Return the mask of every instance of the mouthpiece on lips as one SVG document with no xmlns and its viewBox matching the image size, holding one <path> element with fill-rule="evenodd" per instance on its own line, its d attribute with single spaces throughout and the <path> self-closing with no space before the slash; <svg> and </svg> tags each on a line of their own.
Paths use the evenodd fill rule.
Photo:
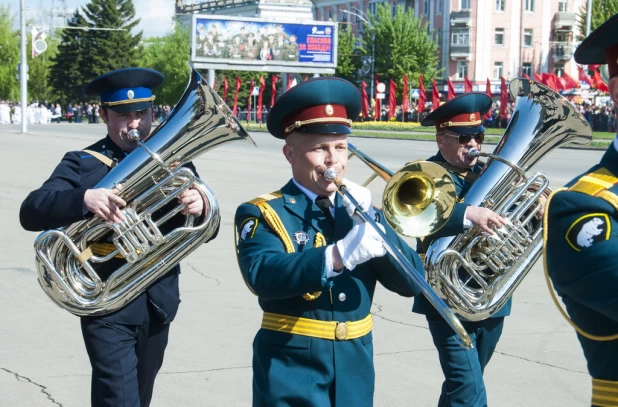
<svg viewBox="0 0 618 407">
<path fill-rule="evenodd" d="M 127 135 L 128 139 L 132 141 L 139 141 L 140 139 L 140 133 L 137 129 L 133 129 L 129 131 Z"/>
<path fill-rule="evenodd" d="M 324 177 L 327 181 L 332 182 L 337 176 L 337 172 L 336 170 L 332 168 L 328 168 L 324 173 Z"/>
<path fill-rule="evenodd" d="M 468 152 L 468 156 L 471 158 L 479 157 L 481 154 L 480 150 L 472 148 Z"/>
</svg>

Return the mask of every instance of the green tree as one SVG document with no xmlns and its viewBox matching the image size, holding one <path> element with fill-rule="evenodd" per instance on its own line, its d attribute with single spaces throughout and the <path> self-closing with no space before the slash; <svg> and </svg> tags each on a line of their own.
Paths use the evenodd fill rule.
<svg viewBox="0 0 618 407">
<path fill-rule="evenodd" d="M 335 76 L 340 77 L 352 82 L 356 81 L 357 73 L 362 64 L 361 56 L 365 51 L 362 47 L 362 39 L 354 37 L 353 33 L 344 25 L 339 31 L 338 35 L 337 54 L 337 66 Z"/>
<path fill-rule="evenodd" d="M 190 35 L 189 30 L 182 27 L 180 23 L 176 21 L 172 31 L 168 34 L 162 37 L 158 37 L 150 38 L 144 41 L 144 57 L 139 65 L 143 67 L 154 69 L 160 72 L 165 76 L 166 80 L 163 86 L 156 90 L 156 103 L 172 105 L 178 101 L 185 89 L 189 78 L 189 68 L 187 64 L 190 56 Z"/>
<path fill-rule="evenodd" d="M 427 23 L 414 16 L 414 12 L 411 8 L 406 11 L 402 5 L 397 6 L 395 15 L 392 17 L 390 4 L 378 4 L 376 15 L 368 15 L 370 23 L 367 27 L 369 42 L 367 48 L 371 50 L 371 38 L 375 45 L 375 71 L 382 82 L 386 82 L 393 78 L 397 83 L 398 94 L 401 95 L 404 73 L 408 75 L 409 84 L 418 85 L 419 74 L 423 74 L 425 80 L 429 82 L 439 74 L 438 68 L 439 64 L 437 46 L 431 37 L 432 33 L 427 33 Z"/>
<path fill-rule="evenodd" d="M 14 30 L 15 20 L 11 14 L 10 6 L 0 5 L 0 61 L 3 61 L 0 65 L 0 99 L 6 99 L 14 101 L 18 101 L 20 92 L 19 83 L 16 76 L 17 72 L 17 68 L 20 58 L 20 39 L 17 32 Z"/>
<path fill-rule="evenodd" d="M 75 12 L 67 23 L 69 28 L 64 29 L 56 56 L 52 60 L 53 64 L 49 78 L 55 92 L 63 103 L 86 100 L 81 91 L 84 85 L 97 76 L 111 70 L 137 66 L 142 59 L 143 51 L 141 44 L 142 32 L 132 35 L 132 31 L 137 25 L 140 19 L 135 19 L 135 10 L 132 0 L 91 0 L 88 4 Z"/>
<path fill-rule="evenodd" d="M 591 26 L 590 30 L 592 32 L 611 17 L 618 13 L 618 0 L 596 0 L 592 2 Z M 584 3 L 578 15 L 579 34 L 577 38 L 578 41 L 582 41 L 586 35 L 586 25 L 587 11 Z"/>
</svg>

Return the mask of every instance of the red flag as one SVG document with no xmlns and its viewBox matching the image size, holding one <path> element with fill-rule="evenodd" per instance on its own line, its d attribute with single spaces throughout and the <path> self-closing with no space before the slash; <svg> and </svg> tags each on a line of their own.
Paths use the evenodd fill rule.
<svg viewBox="0 0 618 407">
<path fill-rule="evenodd" d="M 522 77 L 526 79 L 530 79 L 530 78 L 526 73 L 522 73 Z"/>
<path fill-rule="evenodd" d="M 554 73 L 551 74 L 553 79 L 556 84 L 558 90 L 567 90 L 567 84 L 564 78 L 556 76 Z"/>
<path fill-rule="evenodd" d="M 252 93 L 255 86 L 254 80 L 252 78 L 250 84 L 250 89 L 248 97 L 247 114 L 247 121 L 250 121 L 251 119 L 251 103 Z"/>
<path fill-rule="evenodd" d="M 239 77 L 237 77 L 236 80 L 236 86 L 234 98 L 233 107 L 232 111 L 234 116 L 236 116 L 237 115 L 238 105 L 237 106 L 239 90 L 241 86 L 241 81 Z"/>
<path fill-rule="evenodd" d="M 389 112 L 388 114 L 389 120 L 395 115 L 396 105 L 396 85 L 392 78 L 391 80 L 390 78 L 389 100 Z"/>
<path fill-rule="evenodd" d="M 473 89 L 472 84 L 466 76 L 464 84 L 464 89 L 465 93 L 472 92 Z"/>
<path fill-rule="evenodd" d="M 534 75 L 534 81 L 541 83 L 543 83 L 543 79 L 542 76 L 536 73 Z"/>
<path fill-rule="evenodd" d="M 578 77 L 579 81 L 585 81 L 588 85 L 592 87 L 594 84 L 592 80 L 586 72 L 584 71 L 582 66 L 578 66 Z"/>
<path fill-rule="evenodd" d="M 594 71 L 599 70 L 597 69 L 601 66 L 598 64 L 589 64 L 588 66 L 588 70 L 590 71 Z"/>
<path fill-rule="evenodd" d="M 224 76 L 224 79 L 223 100 L 225 104 L 226 100 L 228 92 L 228 83 L 226 78 Z"/>
<path fill-rule="evenodd" d="M 550 88 L 557 92 L 558 91 L 558 87 L 554 78 L 556 76 L 551 76 L 554 74 L 547 74 L 547 83 Z"/>
<path fill-rule="evenodd" d="M 508 92 L 507 87 L 506 80 L 503 76 L 501 79 L 501 83 L 500 112 L 500 118 L 506 118 L 506 113 L 508 101 Z"/>
<path fill-rule="evenodd" d="M 271 78 L 272 87 L 271 90 L 271 100 L 270 107 L 274 106 L 276 93 L 276 83 L 278 79 L 279 78 L 275 75 L 272 75 Z"/>
<path fill-rule="evenodd" d="M 418 106 L 418 110 L 419 120 L 420 118 L 420 114 L 425 111 L 426 97 L 426 92 L 423 83 L 423 77 L 421 73 L 419 76 L 419 95 Z"/>
<path fill-rule="evenodd" d="M 572 77 L 566 72 L 563 71 L 562 77 L 567 81 L 569 88 L 578 88 L 581 86 L 579 82 Z"/>
<path fill-rule="evenodd" d="M 433 79 L 433 83 L 432 88 L 433 86 L 432 93 L 432 109 L 434 110 L 438 108 L 440 104 L 440 95 L 437 88 L 437 84 L 435 80 L 436 79 Z"/>
<path fill-rule="evenodd" d="M 448 78 L 447 81 L 447 90 L 448 88 L 447 96 L 447 100 L 450 100 L 454 98 L 455 96 L 454 86 L 450 78 Z"/>
<path fill-rule="evenodd" d="M 368 116 L 369 108 L 369 104 L 368 97 L 366 89 L 367 85 L 363 80 L 362 85 L 362 90 L 361 95 L 362 99 L 361 110 L 362 116 L 365 120 Z"/>
<path fill-rule="evenodd" d="M 595 69 L 594 74 L 594 81 L 597 89 L 602 92 L 609 93 L 609 89 L 608 88 L 604 81 L 603 81 L 599 71 Z"/>
<path fill-rule="evenodd" d="M 257 118 L 261 123 L 262 117 L 263 99 L 263 95 L 265 88 L 265 81 L 263 75 L 261 75 L 259 81 L 260 85 L 260 89 L 258 97 L 257 108 Z"/>
<path fill-rule="evenodd" d="M 408 89 L 408 79 L 406 74 L 404 73 L 403 77 L 403 81 L 402 110 L 402 118 L 405 113 L 408 109 L 408 97 L 407 93 Z"/>
<path fill-rule="evenodd" d="M 379 120 L 381 118 L 381 114 L 380 99 L 377 98 L 378 94 L 377 90 L 379 83 L 377 73 L 375 76 L 374 74 L 375 82 L 375 86 L 376 90 L 375 95 L 375 104 L 374 108 L 375 118 Z"/>
<path fill-rule="evenodd" d="M 492 98 L 491 85 L 489 78 L 487 78 L 486 85 L 486 94 L 491 98 Z M 491 117 L 492 113 L 491 109 L 488 109 L 490 110 L 486 113 L 485 118 L 488 119 Z"/>
</svg>

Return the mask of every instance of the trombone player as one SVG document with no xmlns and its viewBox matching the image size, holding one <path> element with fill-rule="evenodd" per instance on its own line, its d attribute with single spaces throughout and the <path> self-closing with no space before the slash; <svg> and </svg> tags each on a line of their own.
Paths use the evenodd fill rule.
<svg viewBox="0 0 618 407">
<path fill-rule="evenodd" d="M 275 137 L 284 140 L 283 153 L 292 170 L 292 179 L 279 190 L 265 194 L 239 206 L 235 216 L 235 225 L 238 263 L 248 288 L 255 294 L 264 313 L 261 326 L 253 341 L 253 406 L 309 405 L 320 406 L 373 406 L 374 380 L 371 304 L 377 282 L 403 296 L 410 297 L 419 293 L 417 283 L 386 252 L 378 234 L 371 225 L 355 220 L 357 207 L 337 193 L 337 186 L 325 177 L 327 169 L 334 169 L 342 180 L 345 176 L 348 154 L 347 135 L 351 133 L 350 125 L 360 112 L 361 95 L 354 85 L 342 79 L 324 77 L 308 80 L 286 92 L 274 105 L 268 117 L 268 130 Z M 422 263 L 418 255 L 383 221 L 381 212 L 372 208 L 370 190 L 344 179 L 348 190 L 365 212 L 370 214 L 418 271 L 422 270 Z"/>
<path fill-rule="evenodd" d="M 617 219 L 618 201 L 618 137 L 609 146 L 599 164 L 585 171 L 567 184 L 565 188 L 557 189 L 548 199 L 544 221 L 545 239 L 544 253 L 546 274 L 566 307 L 566 311 L 562 308 L 551 287 L 550 292 L 561 313 L 574 328 L 586 359 L 589 373 L 592 379 L 592 405 L 601 407 L 618 406 L 618 309 L 617 305 L 618 279 L 618 269 L 616 259 L 618 252 L 618 223 Z M 614 104 L 618 105 L 618 23 L 618 15 L 614 15 L 595 30 L 579 45 L 574 56 L 578 64 L 607 64 L 609 75 L 609 94 Z"/>
<path fill-rule="evenodd" d="M 482 124 L 482 119 L 492 106 L 492 99 L 484 93 L 467 93 L 446 102 L 431 113 L 420 124 L 424 126 L 435 126 L 438 153 L 427 160 L 438 164 L 447 170 L 456 188 L 458 201 L 448 222 L 435 233 L 417 240 L 417 251 L 424 254 L 432 242 L 438 237 L 459 235 L 468 227 L 477 227 L 490 234 L 494 234 L 491 228 L 498 228 L 507 223 L 505 219 L 490 209 L 465 205 L 465 197 L 484 165 L 467 154 L 472 149 L 481 149 L 484 138 L 485 129 Z M 426 315 L 431 334 L 439 355 L 439 359 L 445 378 L 442 387 L 438 407 L 482 407 L 487 405 L 487 397 L 483 379 L 483 372 L 493 353 L 501 335 L 505 316 L 510 315 L 511 299 L 496 313 L 486 320 L 475 322 L 462 320 L 462 324 L 473 342 L 473 349 L 467 349 L 460 346 L 457 335 L 431 305 L 424 296 L 415 296 L 412 312 Z"/>
</svg>

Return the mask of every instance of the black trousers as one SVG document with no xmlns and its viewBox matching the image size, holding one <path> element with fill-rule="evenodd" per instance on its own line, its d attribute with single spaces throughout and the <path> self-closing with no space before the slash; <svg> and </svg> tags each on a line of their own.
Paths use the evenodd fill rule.
<svg viewBox="0 0 618 407">
<path fill-rule="evenodd" d="M 160 324 L 156 318 L 151 318 L 149 323 L 144 325 L 126 325 L 95 318 L 81 318 L 82 333 L 92 368 L 91 395 L 91 403 L 93 407 L 107 406 L 120 407 L 127 407 L 148 406 L 151 401 L 155 378 L 163 362 L 164 352 L 168 342 L 169 324 Z"/>
</svg>

